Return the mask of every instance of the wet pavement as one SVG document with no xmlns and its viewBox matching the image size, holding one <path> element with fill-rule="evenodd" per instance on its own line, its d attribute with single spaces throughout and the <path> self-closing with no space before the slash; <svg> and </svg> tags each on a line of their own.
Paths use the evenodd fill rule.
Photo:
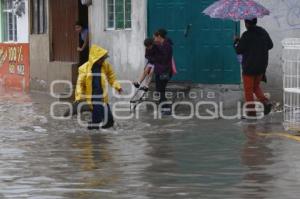
<svg viewBox="0 0 300 199">
<path fill-rule="evenodd" d="M 161 120 L 155 120 L 145 112 L 140 120 L 118 121 L 115 129 L 99 132 L 95 131 L 89 132 L 84 128 L 79 126 L 74 118 L 67 121 L 58 121 L 50 118 L 49 113 L 51 101 L 47 95 L 33 94 L 29 96 L 10 95 L 2 96 L 0 102 L 0 198 L 29 199 L 60 199 L 139 198 L 170 198 L 175 199 L 180 198 L 231 198 L 262 198 L 299 198 L 300 176 L 300 145 L 295 136 L 284 136 L 281 121 L 281 114 L 277 113 L 257 122 L 247 122 L 219 120 L 206 121 L 194 119 L 195 120 L 179 121 L 168 117 Z"/>
</svg>

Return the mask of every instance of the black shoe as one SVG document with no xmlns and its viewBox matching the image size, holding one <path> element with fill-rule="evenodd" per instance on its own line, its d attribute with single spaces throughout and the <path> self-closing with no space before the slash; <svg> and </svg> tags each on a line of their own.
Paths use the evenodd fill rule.
<svg viewBox="0 0 300 199">
<path fill-rule="evenodd" d="M 100 128 L 98 124 L 89 123 L 87 129 L 90 130 L 99 130 Z"/>
<path fill-rule="evenodd" d="M 134 87 L 138 89 L 139 87 L 140 89 L 140 84 L 137 82 L 133 82 Z"/>
<path fill-rule="evenodd" d="M 269 104 L 265 104 L 264 107 L 264 115 L 266 115 L 270 114 L 271 111 L 273 106 L 272 104 L 268 103 Z"/>
<path fill-rule="evenodd" d="M 144 86 L 139 89 L 145 92 L 148 92 L 149 90 L 149 88 Z"/>
<path fill-rule="evenodd" d="M 104 129 L 108 129 L 114 126 L 114 122 L 109 122 L 111 123 L 106 124 L 100 128 Z"/>
</svg>

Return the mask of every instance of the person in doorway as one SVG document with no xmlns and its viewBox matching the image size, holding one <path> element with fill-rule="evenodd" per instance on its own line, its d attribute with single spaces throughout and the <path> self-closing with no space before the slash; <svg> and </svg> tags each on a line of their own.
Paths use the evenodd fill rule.
<svg viewBox="0 0 300 199">
<path fill-rule="evenodd" d="M 264 114 L 267 115 L 271 112 L 272 106 L 268 98 L 264 94 L 260 86 L 260 84 L 263 79 L 267 69 L 269 56 L 269 52 L 273 47 L 273 43 L 269 35 L 266 30 L 261 27 L 257 26 L 257 19 L 255 18 L 251 20 L 245 20 L 245 24 L 247 31 L 243 33 L 242 38 L 236 38 L 236 46 L 235 44 L 236 53 L 242 55 L 242 67 L 244 88 L 245 96 L 245 100 L 248 104 L 247 109 L 252 109 L 252 111 L 248 111 L 247 114 L 248 117 L 256 117 L 255 105 L 250 103 L 254 102 L 254 93 L 257 98 L 264 106 Z"/>
<path fill-rule="evenodd" d="M 86 63 L 79 68 L 79 74 L 76 87 L 75 94 L 75 101 L 81 102 L 85 101 L 89 104 L 92 111 L 92 122 L 89 124 L 88 129 L 91 130 L 100 128 L 100 124 L 103 123 L 101 127 L 104 129 L 112 127 L 114 125 L 114 121 L 112 113 L 109 105 L 109 101 L 107 87 L 107 82 L 121 94 L 123 91 L 120 85 L 116 79 L 116 76 L 112 68 L 111 64 L 107 61 L 108 55 L 108 51 L 99 46 L 93 45 L 90 50 L 89 59 Z"/>
<path fill-rule="evenodd" d="M 167 85 L 172 76 L 173 53 L 173 44 L 171 40 L 166 37 L 167 33 L 166 29 L 161 29 L 154 33 L 154 40 L 158 48 L 159 52 L 155 62 L 155 66 L 154 70 L 156 82 L 156 90 L 159 94 L 160 99 L 159 102 L 163 104 L 166 100 L 166 98 L 165 94 Z M 170 115 L 171 113 L 171 107 L 168 105 L 163 105 L 161 110 L 162 114 L 166 115 Z"/>
<path fill-rule="evenodd" d="M 146 38 L 144 42 L 145 48 L 146 48 L 145 57 L 147 59 L 147 63 L 143 73 L 139 79 L 139 80 L 133 83 L 133 85 L 137 88 L 146 92 L 149 90 L 149 85 L 151 82 L 154 71 L 156 56 L 158 52 L 159 54 L 157 47 L 154 43 L 154 39 L 150 38 Z M 143 86 L 141 88 L 141 86 L 143 82 Z"/>
<path fill-rule="evenodd" d="M 79 46 L 77 47 L 77 51 L 78 51 L 80 55 L 79 66 L 83 65 L 84 63 L 88 61 L 89 55 L 89 32 L 88 28 L 85 28 L 83 24 L 80 22 L 76 22 L 75 27 L 76 32 L 79 34 Z"/>
</svg>

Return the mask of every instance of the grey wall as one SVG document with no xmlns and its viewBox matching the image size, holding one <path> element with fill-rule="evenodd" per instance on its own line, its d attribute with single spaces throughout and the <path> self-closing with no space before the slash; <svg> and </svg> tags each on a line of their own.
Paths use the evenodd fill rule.
<svg viewBox="0 0 300 199">
<path fill-rule="evenodd" d="M 268 71 L 267 75 L 269 80 L 269 82 L 266 87 L 266 90 L 270 92 L 274 98 L 280 100 L 282 97 L 283 83 L 282 79 L 283 75 L 282 68 L 282 59 L 281 61 L 282 53 L 282 46 L 281 42 L 284 38 L 293 37 L 300 37 L 300 0 L 257 0 L 272 12 L 269 16 L 259 19 L 259 25 L 265 28 L 269 33 L 273 40 L 274 44 L 274 48 L 270 53 L 270 59 Z M 242 23 L 242 29 L 244 29 L 244 25 Z"/>
<path fill-rule="evenodd" d="M 52 81 L 57 80 L 65 80 L 72 81 L 72 67 L 73 63 L 61 62 L 50 62 L 50 53 L 49 38 L 48 33 L 44 35 L 31 35 L 30 38 L 30 80 L 31 78 L 30 86 L 32 90 L 49 91 L 49 88 Z M 64 92 L 64 86 L 59 88 L 59 92 Z"/>
<path fill-rule="evenodd" d="M 72 81 L 72 68 L 74 63 L 60 62 L 54 62 L 50 60 L 51 52 L 50 50 L 51 36 L 49 33 L 51 32 L 51 26 L 47 26 L 47 34 L 30 34 L 29 40 L 30 42 L 30 77 L 31 81 L 30 84 L 31 90 L 48 91 L 52 81 L 57 80 L 65 80 Z M 65 89 L 65 85 L 59 85 L 59 92 L 63 92 Z M 48 20 L 47 24 L 51 24 L 49 20 L 51 18 L 48 5 Z M 46 4 L 49 4 L 48 0 Z"/>
<path fill-rule="evenodd" d="M 123 80 L 133 80 L 137 79 L 137 77 L 143 70 L 145 62 L 144 55 L 145 50 L 143 45 L 143 41 L 146 36 L 146 32 L 147 20 L 146 16 L 147 6 L 147 0 L 132 0 L 132 30 L 106 30 L 105 15 L 105 0 L 95 0 L 90 8 L 90 22 L 91 40 L 91 44 L 97 44 L 109 50 L 110 59 L 109 60 L 113 65 L 119 78 Z"/>
<path fill-rule="evenodd" d="M 146 0 L 132 0 L 132 30 L 105 30 L 105 0 L 95 0 L 89 9 L 90 33 L 91 44 L 97 44 L 109 50 L 110 60 L 114 67 L 119 78 L 123 80 L 135 80 L 139 74 L 143 71 L 145 62 L 143 41 L 146 36 L 146 16 L 147 4 Z M 48 34 L 40 35 L 30 35 L 30 41 L 31 87 L 32 90 L 39 90 L 48 91 L 50 85 L 53 80 L 67 80 L 72 81 L 72 65 L 75 63 L 57 62 L 52 62 L 50 58 L 51 53 L 50 50 L 51 36 L 49 32 L 51 32 L 51 26 L 48 28 Z M 49 20 L 47 24 L 52 24 Z"/>
</svg>

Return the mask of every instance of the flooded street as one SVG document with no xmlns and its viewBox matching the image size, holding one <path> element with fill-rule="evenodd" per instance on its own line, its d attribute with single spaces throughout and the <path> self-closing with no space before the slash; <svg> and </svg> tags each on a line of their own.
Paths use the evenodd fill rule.
<svg viewBox="0 0 300 199">
<path fill-rule="evenodd" d="M 286 137 L 282 135 L 281 114 L 273 114 L 269 117 L 255 123 L 219 120 L 206 121 L 196 120 L 181 121 L 168 118 L 157 121 L 144 113 L 141 120 L 117 121 L 117 127 L 113 130 L 99 132 L 95 131 L 89 132 L 84 128 L 79 126 L 75 119 L 67 121 L 59 121 L 51 119 L 49 113 L 51 100 L 46 96 L 38 94 L 33 94 L 29 96 L 7 96 L 0 99 L 0 198 L 29 199 L 61 199 L 136 198 L 143 199 L 170 198 L 174 199 L 181 198 L 231 198 L 257 198 L 261 199 L 268 198 L 299 198 L 300 176 L 300 143 L 296 140 L 296 136 Z"/>
</svg>

